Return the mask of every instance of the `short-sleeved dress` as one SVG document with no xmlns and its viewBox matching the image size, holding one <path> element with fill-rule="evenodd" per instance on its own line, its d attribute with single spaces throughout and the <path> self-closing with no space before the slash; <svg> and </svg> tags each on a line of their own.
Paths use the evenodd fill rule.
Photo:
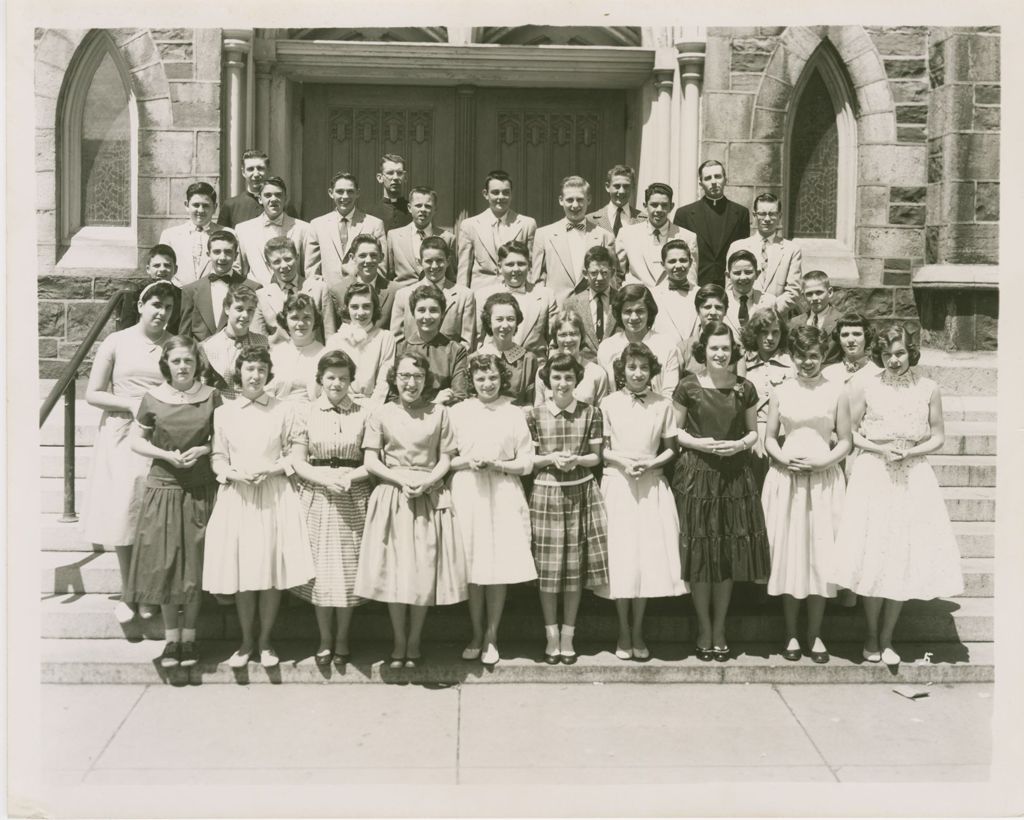
<svg viewBox="0 0 1024 820">
<path fill-rule="evenodd" d="M 764 483 L 762 500 L 771 552 L 771 573 L 767 590 L 770 595 L 787 594 L 802 600 L 810 595 L 834 598 L 838 590 L 827 577 L 835 547 L 834 539 L 842 517 L 845 495 L 845 480 L 839 463 L 817 472 L 797 474 L 773 461 Z M 781 449 L 785 456 L 822 457 L 828 454 L 835 429 L 838 403 L 843 399 L 844 385 L 822 380 L 811 386 L 792 378 L 775 388 L 780 421 L 786 437 Z"/>
<path fill-rule="evenodd" d="M 465 469 L 452 473 L 451 490 L 456 522 L 466 556 L 468 582 L 474 584 L 512 584 L 535 579 L 537 575 L 531 550 L 531 529 L 529 509 L 519 476 L 488 470 Z M 523 412 L 508 397 L 500 397 L 489 404 L 472 397 L 450 409 L 451 421 L 459 454 L 465 457 L 502 461 L 516 459 L 533 452 L 533 445 Z"/>
<path fill-rule="evenodd" d="M 145 483 L 130 568 L 122 597 L 125 601 L 152 604 L 189 604 L 201 597 L 205 529 L 216 499 L 218 486 L 207 455 L 202 457 L 190 468 L 180 469 L 161 459 L 154 459 Z M 151 431 L 150 442 L 161 450 L 186 452 L 190 448 L 209 444 L 212 436 L 214 410 L 221 405 L 221 397 L 213 388 L 196 383 L 191 391 L 178 391 L 165 384 L 144 396 L 136 417 L 138 424 Z"/>
<path fill-rule="evenodd" d="M 306 520 L 315 568 L 315 580 L 292 591 L 301 598 L 321 607 L 351 607 L 363 602 L 353 594 L 369 496 L 369 479 L 352 482 L 349 492 L 336 492 L 321 485 L 300 481 L 299 495 Z M 290 442 L 307 446 L 307 459 L 310 464 L 350 472 L 363 463 L 362 441 L 367 411 L 351 399 L 336 408 L 325 395 L 296 410 Z"/>
<path fill-rule="evenodd" d="M 836 539 L 834 558 L 829 580 L 861 595 L 900 601 L 952 597 L 963 592 L 960 556 L 942 493 L 926 456 L 914 456 L 890 463 L 883 455 L 861 451 L 856 459 L 846 493 L 845 509 Z M 932 380 L 917 376 L 912 370 L 897 376 L 886 370 L 864 381 L 865 410 L 859 429 L 862 436 L 877 442 L 890 441 L 906 449 L 930 436 L 930 398 L 939 387 Z"/>
<path fill-rule="evenodd" d="M 231 481 L 221 488 L 207 528 L 203 588 L 215 594 L 233 594 L 238 592 L 271 589 L 282 590 L 302 585 L 314 577 L 314 568 L 304 514 L 297 493 L 288 477 L 277 473 L 254 485 Z M 229 465 L 247 472 L 272 466 L 288 448 L 292 414 L 289 405 L 264 393 L 253 401 L 241 396 L 217 409 L 214 415 L 213 464 L 216 470 Z"/>
<path fill-rule="evenodd" d="M 577 591 L 583 587 L 598 589 L 608 584 L 607 518 L 603 499 L 591 470 L 580 465 L 565 473 L 550 466 L 535 471 L 530 500 L 530 511 L 534 545 L 534 555 L 541 592 Z M 541 456 L 561 451 L 582 455 L 590 454 L 591 445 L 603 443 L 603 423 L 600 411 L 593 406 L 574 400 L 566 409 L 560 409 L 552 402 L 527 410 L 527 421 L 537 454 Z"/>
<path fill-rule="evenodd" d="M 770 554 L 761 502 L 748 449 L 731 456 L 719 456 L 683 447 L 675 465 L 672 482 L 679 517 L 682 576 L 687 582 L 767 581 L 770 570 Z M 686 409 L 685 431 L 695 437 L 710 437 L 721 440 L 738 440 L 746 434 L 745 410 L 757 404 L 757 392 L 747 379 L 738 378 L 734 387 L 724 389 L 703 387 L 696 375 L 688 375 L 679 384 L 673 396 L 675 402 Z"/>
<path fill-rule="evenodd" d="M 88 487 L 84 497 L 81 525 L 84 536 L 90 543 L 119 546 L 133 544 L 137 529 L 144 481 L 152 460 L 135 453 L 130 449 L 129 438 L 133 417 L 129 411 L 104 411 L 100 420 L 93 448 Z M 141 400 L 147 392 L 165 382 L 158 366 L 163 338 L 155 342 L 148 339 L 137 325 L 111 334 L 100 344 L 93 367 L 109 366 L 111 374 L 109 391 L 118 397 Z"/>
<path fill-rule="evenodd" d="M 605 590 L 597 590 L 598 595 L 615 599 L 677 596 L 688 590 L 681 577 L 679 546 L 679 523 L 673 496 L 661 468 L 646 471 L 638 478 L 630 477 L 619 467 L 605 463 L 601 487 L 607 512 L 609 587 Z M 653 458 L 659 454 L 662 440 L 675 437 L 675 419 L 671 400 L 650 390 L 639 396 L 624 388 L 606 397 L 601 404 L 607 448 L 633 458 Z"/>
<path fill-rule="evenodd" d="M 414 498 L 404 497 L 401 487 L 381 481 L 374 489 L 369 500 L 354 594 L 372 600 L 426 606 L 458 603 L 468 597 L 465 556 L 454 521 L 450 491 L 444 486 Z M 397 401 L 373 407 L 368 417 L 363 439 L 363 449 L 379 451 L 384 464 L 398 473 L 425 475 L 433 470 L 441 454 L 453 455 L 456 447 L 446 407 L 425 402 L 409 410 Z"/>
<path fill-rule="evenodd" d="M 289 401 L 308 402 L 316 397 L 316 372 L 319 359 L 324 351 L 324 345 L 314 340 L 301 347 L 297 346 L 286 336 L 283 341 L 278 341 L 270 346 L 273 369 L 273 379 L 266 390 L 279 399 Z"/>
</svg>

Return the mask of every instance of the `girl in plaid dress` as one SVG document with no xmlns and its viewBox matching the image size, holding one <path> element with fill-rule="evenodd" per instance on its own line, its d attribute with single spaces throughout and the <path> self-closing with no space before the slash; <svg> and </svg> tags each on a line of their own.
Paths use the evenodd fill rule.
<svg viewBox="0 0 1024 820">
<path fill-rule="evenodd" d="M 573 642 L 576 618 L 583 587 L 601 588 L 608 584 L 607 551 L 607 520 L 603 501 L 591 470 L 600 463 L 603 440 L 603 419 L 597 408 L 579 401 L 574 396 L 574 390 L 583 374 L 583 368 L 575 357 L 560 354 L 553 357 L 541 370 L 541 377 L 553 398 L 527 412 L 528 426 L 536 446 L 535 479 L 530 501 L 530 513 L 546 637 L 545 660 L 549 663 L 575 663 L 576 657 Z M 563 593 L 563 618 L 560 632 L 557 611 L 558 593 Z"/>
</svg>

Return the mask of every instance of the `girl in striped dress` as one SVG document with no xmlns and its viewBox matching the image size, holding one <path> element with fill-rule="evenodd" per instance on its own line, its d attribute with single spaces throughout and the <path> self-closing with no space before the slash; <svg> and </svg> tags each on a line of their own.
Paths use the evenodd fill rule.
<svg viewBox="0 0 1024 820">
<path fill-rule="evenodd" d="M 292 591 L 314 605 L 320 637 L 319 647 L 314 659 L 318 666 L 325 667 L 332 663 L 342 666 L 349 660 L 349 628 L 354 607 L 363 602 L 353 594 L 369 495 L 368 474 L 363 464 L 362 443 L 366 414 L 365 408 L 354 401 L 348 391 L 357 371 L 351 358 L 342 351 L 328 351 L 318 362 L 315 381 L 323 393 L 297 412 L 291 436 L 293 465 L 300 480 L 300 500 L 305 515 L 316 573 L 312 581 Z"/>
<path fill-rule="evenodd" d="M 591 470 L 600 464 L 603 439 L 602 417 L 598 408 L 575 399 L 574 391 L 583 374 L 581 363 L 570 355 L 558 354 L 541 369 L 541 378 L 553 396 L 543 404 L 527 411 L 527 423 L 536 446 L 535 479 L 530 501 L 530 513 L 546 637 L 545 662 L 574 664 L 577 656 L 573 644 L 576 617 L 583 587 L 602 588 L 608 583 L 607 546 L 607 524 L 605 506 Z M 559 592 L 563 594 L 563 615 L 561 631 L 557 612 Z"/>
</svg>

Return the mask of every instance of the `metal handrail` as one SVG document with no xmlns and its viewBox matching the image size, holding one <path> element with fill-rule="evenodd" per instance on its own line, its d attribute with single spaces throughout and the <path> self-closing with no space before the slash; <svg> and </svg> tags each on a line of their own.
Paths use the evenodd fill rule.
<svg viewBox="0 0 1024 820">
<path fill-rule="evenodd" d="M 121 290 L 110 297 L 71 359 L 61 372 L 55 384 L 43 402 L 40 411 L 39 424 L 41 428 L 53 410 L 60 396 L 64 395 L 64 434 L 63 438 L 64 476 L 64 503 L 60 522 L 73 522 L 79 520 L 75 508 L 75 436 L 76 382 L 78 371 L 106 324 L 128 295 L 127 290 Z"/>
</svg>

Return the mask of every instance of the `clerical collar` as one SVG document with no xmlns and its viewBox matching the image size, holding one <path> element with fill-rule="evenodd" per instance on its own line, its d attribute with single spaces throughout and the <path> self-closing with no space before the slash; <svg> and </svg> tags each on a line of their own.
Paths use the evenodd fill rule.
<svg viewBox="0 0 1024 820">
<path fill-rule="evenodd" d="M 718 213 L 725 211 L 726 199 L 724 195 L 716 200 L 713 200 L 706 196 L 703 199 L 707 205 Z"/>
</svg>

